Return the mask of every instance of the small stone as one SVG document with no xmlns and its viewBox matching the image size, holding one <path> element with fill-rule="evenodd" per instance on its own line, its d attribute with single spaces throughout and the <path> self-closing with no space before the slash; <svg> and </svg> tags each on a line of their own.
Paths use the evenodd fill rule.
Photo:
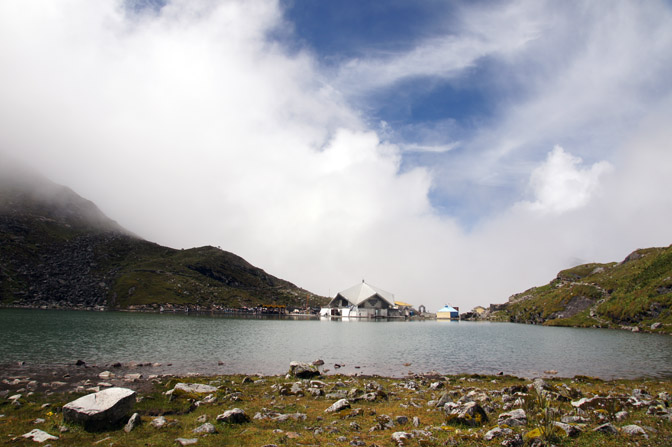
<svg viewBox="0 0 672 447">
<path fill-rule="evenodd" d="M 463 405 L 453 404 L 451 405 L 447 404 L 445 408 L 447 415 L 447 422 L 467 425 L 473 427 L 479 426 L 489 421 L 487 415 L 481 406 L 475 402 L 469 402 Z"/>
<path fill-rule="evenodd" d="M 623 410 L 618 412 L 614 415 L 616 421 L 621 422 L 629 417 L 629 413 L 627 411 Z"/>
<path fill-rule="evenodd" d="M 114 373 L 113 375 L 110 371 L 104 371 L 100 373 L 99 372 L 98 377 L 103 380 L 108 380 L 113 377 L 114 377 Z"/>
<path fill-rule="evenodd" d="M 391 440 L 399 446 L 403 446 L 408 444 L 413 437 L 413 434 L 405 432 L 396 432 L 391 435 Z"/>
<path fill-rule="evenodd" d="M 228 423 L 236 423 L 236 424 L 249 422 L 250 420 L 249 416 L 241 409 L 235 408 L 217 416 L 216 420 L 221 422 Z"/>
<path fill-rule="evenodd" d="M 138 413 L 134 413 L 129 419 L 127 423 L 124 428 L 125 433 L 129 433 L 136 427 L 141 424 L 141 419 Z"/>
<path fill-rule="evenodd" d="M 399 425 L 403 425 L 408 423 L 408 418 L 409 417 L 401 415 L 403 416 L 396 416 L 395 418 L 395 422 Z"/>
<path fill-rule="evenodd" d="M 201 423 L 201 424 L 207 422 L 208 418 L 209 417 L 205 414 L 204 414 L 200 416 L 196 419 L 196 422 Z"/>
<path fill-rule="evenodd" d="M 556 421 L 557 422 L 553 422 L 553 425 L 563 430 L 568 437 L 575 437 L 579 436 L 582 432 L 582 430 L 576 426 Z"/>
<path fill-rule="evenodd" d="M 599 432 L 607 434 L 618 434 L 618 430 L 610 423 L 606 423 L 601 425 L 594 429 L 592 430 L 595 432 Z"/>
<path fill-rule="evenodd" d="M 499 415 L 498 422 L 499 425 L 516 426 L 527 426 L 527 416 L 524 410 L 520 409 L 516 409 L 507 413 L 503 413 Z"/>
<path fill-rule="evenodd" d="M 484 436 L 484 440 L 489 441 L 496 438 L 502 437 L 505 435 L 510 434 L 513 432 L 511 429 L 505 428 L 496 427 L 488 431 Z"/>
<path fill-rule="evenodd" d="M 648 439 L 648 435 L 645 430 L 641 427 L 633 424 L 634 425 L 628 425 L 621 428 L 621 433 L 624 433 L 630 436 L 643 436 L 643 437 Z"/>
<path fill-rule="evenodd" d="M 183 446 L 192 445 L 196 444 L 198 441 L 197 439 L 193 438 L 177 438 L 175 441 L 181 445 Z"/>
<path fill-rule="evenodd" d="M 193 430 L 193 433 L 198 434 L 212 434 L 217 433 L 216 429 L 214 425 L 210 423 L 205 423 Z"/>
<path fill-rule="evenodd" d="M 348 400 L 346 399 L 340 399 L 333 404 L 325 410 L 326 413 L 330 413 L 342 411 L 342 410 L 350 408 L 350 404 Z"/>
<path fill-rule="evenodd" d="M 150 424 L 154 427 L 158 429 L 159 429 L 166 425 L 167 421 L 165 417 L 161 416 L 158 416 L 152 420 Z"/>
<path fill-rule="evenodd" d="M 130 374 L 126 374 L 124 377 L 124 381 L 129 382 L 136 382 L 140 380 L 143 376 L 142 374 L 137 373 L 134 373 Z"/>
</svg>

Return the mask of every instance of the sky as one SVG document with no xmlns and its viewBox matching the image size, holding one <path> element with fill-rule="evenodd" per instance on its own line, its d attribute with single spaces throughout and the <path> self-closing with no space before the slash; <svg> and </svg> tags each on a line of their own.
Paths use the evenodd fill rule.
<svg viewBox="0 0 672 447">
<path fill-rule="evenodd" d="M 316 2 L 309 0 L 2 0 L 0 8 L 0 154 L 27 165 L 95 202 L 106 214 L 140 237 L 176 248 L 212 245 L 235 253 L 268 272 L 318 294 L 332 296 L 364 279 L 401 300 L 435 310 L 448 303 L 464 309 L 506 301 L 510 295 L 550 282 L 560 270 L 582 263 L 619 261 L 638 248 L 672 244 L 672 4 L 668 1 L 462 1 L 414 0 Z"/>
</svg>

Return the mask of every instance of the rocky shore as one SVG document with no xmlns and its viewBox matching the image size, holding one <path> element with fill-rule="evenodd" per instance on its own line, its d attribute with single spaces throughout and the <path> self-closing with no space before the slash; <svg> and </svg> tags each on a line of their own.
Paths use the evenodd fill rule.
<svg viewBox="0 0 672 447">
<path fill-rule="evenodd" d="M 318 364 L 293 362 L 286 376 L 200 376 L 195 374 L 184 377 L 153 373 L 155 365 L 143 364 L 92 366 L 82 363 L 37 371 L 23 365 L 0 366 L 0 439 L 12 445 L 34 445 L 34 440 L 49 445 L 159 446 L 164 445 L 234 445 L 257 446 L 289 445 L 352 446 L 424 446 L 443 445 L 488 446 L 598 445 L 611 446 L 633 445 L 664 446 L 672 439 L 671 380 L 604 381 L 590 377 L 524 379 L 508 376 L 446 376 L 436 373 L 416 374 L 400 379 L 371 376 L 322 375 Z M 91 401 L 105 408 L 87 408 Z M 115 395 L 124 405 L 116 406 Z"/>
</svg>

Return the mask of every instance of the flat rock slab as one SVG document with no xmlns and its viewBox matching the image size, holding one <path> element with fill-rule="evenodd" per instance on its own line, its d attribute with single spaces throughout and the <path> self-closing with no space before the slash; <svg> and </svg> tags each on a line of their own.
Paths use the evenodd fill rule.
<svg viewBox="0 0 672 447">
<path fill-rule="evenodd" d="M 210 385 L 193 383 L 177 383 L 173 389 L 173 394 L 177 395 L 181 393 L 207 394 L 214 393 L 218 390 L 216 387 Z"/>
<path fill-rule="evenodd" d="M 84 396 L 74 401 L 70 402 L 63 407 L 63 412 L 64 420 L 66 421 L 84 425 L 87 430 L 100 430 L 113 427 L 126 417 L 128 413 L 132 410 L 136 395 L 135 391 L 126 388 L 114 387 Z"/>
<path fill-rule="evenodd" d="M 59 439 L 59 438 L 48 433 L 38 429 L 35 429 L 30 432 L 21 436 L 28 439 L 32 438 L 34 442 L 39 442 L 41 443 L 50 440 L 55 440 Z"/>
</svg>

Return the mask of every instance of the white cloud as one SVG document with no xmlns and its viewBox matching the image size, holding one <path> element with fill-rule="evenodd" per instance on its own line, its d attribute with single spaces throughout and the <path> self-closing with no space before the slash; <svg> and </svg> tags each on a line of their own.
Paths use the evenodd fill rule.
<svg viewBox="0 0 672 447">
<path fill-rule="evenodd" d="M 462 18 L 459 33 L 424 39 L 405 51 L 379 54 L 374 53 L 362 58 L 353 59 L 345 62 L 340 68 L 333 82 L 350 94 L 364 94 L 376 89 L 389 87 L 406 79 L 422 77 L 450 79 L 460 76 L 465 70 L 474 66 L 481 58 L 493 56 L 506 57 L 522 49 L 539 35 L 539 23 L 519 4 L 515 3 L 498 7 L 493 6 L 462 8 Z M 514 27 L 509 25 L 515 23 Z"/>
<path fill-rule="evenodd" d="M 553 150 L 549 153 L 545 162 L 532 171 L 530 179 L 530 187 L 536 200 L 532 202 L 522 202 L 522 205 L 538 212 L 561 213 L 583 207 L 599 192 L 600 182 L 600 176 L 610 170 L 611 166 L 608 162 L 602 161 L 594 164 L 588 169 L 580 167 L 582 159 L 565 152 L 561 146 L 555 146 Z"/>
<path fill-rule="evenodd" d="M 335 84 L 308 53 L 293 53 L 267 38 L 270 31 L 286 27 L 278 3 L 271 1 L 173 1 L 157 15 L 130 15 L 115 1 L 5 0 L 0 7 L 0 147 L 97 203 L 110 216 L 143 237 L 172 246 L 220 245 L 272 273 L 318 293 L 333 293 L 359 281 L 361 277 L 411 303 L 437 307 L 448 301 L 463 308 L 505 300 L 508 295 L 547 281 L 572 259 L 607 261 L 620 258 L 636 246 L 669 244 L 670 198 L 669 149 L 672 102 L 649 91 L 670 89 L 660 74 L 670 69 L 665 9 L 655 2 L 638 8 L 629 3 L 605 4 L 612 13 L 601 15 L 598 7 L 588 7 L 577 23 L 564 7 L 515 2 L 501 10 L 465 8 L 464 28 L 451 37 L 431 39 L 407 53 L 349 64 Z M 426 156 L 445 157 L 445 166 L 404 166 L 404 146 L 389 143 L 384 132 L 368 130 L 362 113 L 347 104 L 349 80 L 362 79 L 365 88 L 389 85 L 408 76 L 453 76 L 485 54 L 507 63 L 502 82 L 525 78 L 531 87 L 513 102 L 495 105 L 502 111 L 491 127 L 460 139 L 459 148 Z M 468 231 L 433 207 L 428 197 L 442 187 L 464 193 L 468 205 L 479 209 L 501 200 L 501 192 L 468 194 L 475 183 L 524 189 L 530 177 L 534 200 L 527 206 L 509 206 L 523 199 L 520 195 Z M 433 138 L 452 129 L 448 123 L 433 130 L 432 138 L 406 142 L 408 148 L 450 149 Z M 575 155 L 556 149 L 540 167 L 532 163 L 557 140 Z M 565 48 L 565 38 L 582 29 L 577 45 Z M 578 158 L 607 161 L 614 167 L 610 174 L 605 161 L 584 166 Z"/>
</svg>

